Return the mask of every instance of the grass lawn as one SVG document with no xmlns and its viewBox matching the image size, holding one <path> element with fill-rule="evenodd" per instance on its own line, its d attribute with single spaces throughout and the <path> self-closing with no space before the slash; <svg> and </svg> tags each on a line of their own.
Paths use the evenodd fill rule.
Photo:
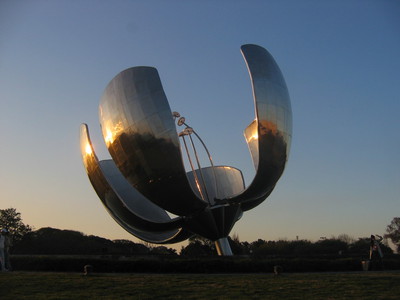
<svg viewBox="0 0 400 300">
<path fill-rule="evenodd" d="M 144 299 L 400 299 L 400 272 L 329 273 L 284 274 L 277 276 L 270 274 L 95 274 L 86 277 L 77 273 L 8 272 L 0 274 L 0 300 L 11 299 L 15 300 L 24 299 Z"/>
</svg>

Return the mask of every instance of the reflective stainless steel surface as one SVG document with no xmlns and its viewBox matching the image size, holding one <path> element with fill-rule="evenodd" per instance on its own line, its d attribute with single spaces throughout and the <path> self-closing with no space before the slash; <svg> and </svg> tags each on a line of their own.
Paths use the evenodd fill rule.
<svg viewBox="0 0 400 300">
<path fill-rule="evenodd" d="M 238 194 L 244 190 L 244 180 L 241 171 L 235 168 L 226 166 L 216 166 L 203 168 L 199 170 L 192 171 L 187 174 L 191 184 L 198 194 L 200 190 L 206 190 L 211 200 L 211 206 L 199 213 L 185 218 L 185 223 L 184 228 L 208 238 L 214 241 L 227 236 L 235 223 L 242 215 L 242 211 L 240 205 L 234 205 L 220 204 L 221 199 L 225 199 L 234 195 Z M 203 184 L 200 180 L 198 188 L 195 179 L 194 173 L 199 173 L 201 171 L 205 186 Z M 225 254 L 230 251 L 224 251 Z"/>
<path fill-rule="evenodd" d="M 157 70 L 150 67 L 134 67 L 121 72 L 108 84 L 100 103 L 99 114 L 104 138 L 109 151 L 115 163 L 121 172 L 136 189 L 147 198 L 159 206 L 177 215 L 192 214 L 205 208 L 207 204 L 194 194 L 188 181 L 182 160 L 179 141 L 171 111 L 162 87 Z"/>
<path fill-rule="evenodd" d="M 256 172 L 254 179 L 246 189 L 241 171 L 235 168 L 226 166 L 214 166 L 211 156 L 203 142 L 194 130 L 186 124 L 186 119 L 176 112 L 172 113 L 162 87 L 157 70 L 151 67 L 135 67 L 123 71 L 113 78 L 106 88 L 99 106 L 99 116 L 104 139 L 113 160 L 98 161 L 90 141 L 88 130 L 85 124 L 81 126 L 81 147 L 83 162 L 92 185 L 111 216 L 125 229 L 139 238 L 154 243 L 171 243 L 181 241 L 195 233 L 216 242 L 219 254 L 230 255 L 231 251 L 226 238 L 234 225 L 242 216 L 243 212 L 253 208 L 263 202 L 273 190 L 283 172 L 288 158 L 292 132 L 292 116 L 289 95 L 284 79 L 278 66 L 268 51 L 258 45 L 245 45 L 240 48 L 247 65 L 252 84 L 256 117 L 244 132 Z M 198 138 L 206 151 L 211 167 L 202 167 L 192 138 L 192 134 Z M 186 126 L 179 135 L 186 150 L 192 171 L 186 173 L 183 163 L 179 139 L 174 122 L 176 118 L 178 126 Z M 184 137 L 187 137 L 194 154 L 194 161 L 190 156 Z M 176 214 L 177 218 L 171 219 L 166 211 Z"/>
<path fill-rule="evenodd" d="M 184 218 L 185 222 L 183 228 L 200 235 L 213 241 L 215 241 L 223 237 L 227 237 L 236 221 L 241 218 L 242 212 L 240 205 L 215 205 L 211 207 L 208 207 L 203 211 L 192 216 L 188 216 Z"/>
<path fill-rule="evenodd" d="M 201 169 L 205 183 L 205 187 L 203 186 L 203 182 L 199 180 L 200 190 L 205 190 L 206 189 L 210 198 L 212 205 L 215 205 L 218 199 L 225 199 L 233 196 L 242 192 L 245 188 L 243 176 L 241 171 L 235 168 L 227 166 L 216 166 L 214 167 L 207 167 Z M 198 188 L 196 186 L 195 176 L 193 171 L 187 173 L 190 182 L 194 190 L 198 193 Z M 200 173 L 200 171 L 196 169 L 195 173 Z M 199 198 L 201 196 L 198 194 Z"/>
<path fill-rule="evenodd" d="M 259 157 L 258 146 L 258 127 L 257 129 L 258 124 L 256 120 L 249 124 L 244 131 L 244 135 L 251 155 L 254 166 L 257 171 L 258 168 L 258 161 Z"/>
<path fill-rule="evenodd" d="M 244 133 L 249 146 L 257 172 L 251 184 L 242 194 L 228 199 L 229 203 L 240 203 L 244 211 L 251 209 L 259 204 L 271 193 L 284 170 L 289 153 L 292 131 L 292 115 L 289 94 L 282 74 L 278 66 L 273 58 L 268 51 L 261 47 L 256 45 L 242 45 L 241 50 L 244 58 L 246 62 L 251 79 L 256 113 L 255 123 L 250 124 Z"/>
<path fill-rule="evenodd" d="M 96 192 L 109 213 L 122 227 L 132 234 L 139 238 L 152 243 L 172 243 L 181 241 L 186 239 L 192 234 L 180 228 L 182 222 L 182 218 L 171 219 L 165 211 L 155 205 L 132 188 L 129 184 L 119 172 L 112 161 L 98 161 L 91 143 L 87 126 L 84 123 L 81 127 L 81 151 L 83 162 L 89 178 Z"/>
<path fill-rule="evenodd" d="M 217 239 L 219 240 L 215 241 L 215 245 L 217 250 L 218 255 L 232 256 L 233 254 L 228 240 L 225 236 L 225 238 Z"/>
</svg>

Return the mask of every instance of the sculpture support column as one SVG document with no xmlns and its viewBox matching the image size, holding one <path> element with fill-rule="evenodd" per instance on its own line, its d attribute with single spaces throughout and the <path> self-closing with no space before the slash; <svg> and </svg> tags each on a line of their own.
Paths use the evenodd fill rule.
<svg viewBox="0 0 400 300">
<path fill-rule="evenodd" d="M 233 254 L 228 240 L 227 237 L 223 237 L 225 238 L 221 238 L 214 242 L 219 256 L 232 256 Z"/>
</svg>

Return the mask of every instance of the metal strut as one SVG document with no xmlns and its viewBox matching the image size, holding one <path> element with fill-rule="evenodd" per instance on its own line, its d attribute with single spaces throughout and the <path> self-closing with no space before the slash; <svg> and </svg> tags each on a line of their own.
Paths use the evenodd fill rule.
<svg viewBox="0 0 400 300">
<path fill-rule="evenodd" d="M 174 119 L 180 118 L 177 121 L 177 125 L 180 126 L 184 125 L 186 127 L 179 134 L 183 141 L 185 150 L 187 155 L 190 166 L 194 175 L 195 182 L 201 196 L 203 200 L 208 202 L 211 207 L 211 202 L 205 181 L 197 151 L 193 140 L 191 135 L 194 134 L 198 140 L 199 140 L 206 152 L 209 160 L 214 177 L 214 186 L 216 191 L 215 195 L 218 195 L 218 187 L 217 178 L 213 161 L 212 157 L 205 144 L 198 134 L 196 133 L 194 129 L 187 124 L 185 118 L 181 116 L 177 111 L 172 113 Z M 189 136 L 193 152 L 196 160 L 198 171 L 200 174 L 200 180 L 194 167 L 186 141 L 184 136 Z M 204 192 L 201 190 L 204 189 Z"/>
</svg>

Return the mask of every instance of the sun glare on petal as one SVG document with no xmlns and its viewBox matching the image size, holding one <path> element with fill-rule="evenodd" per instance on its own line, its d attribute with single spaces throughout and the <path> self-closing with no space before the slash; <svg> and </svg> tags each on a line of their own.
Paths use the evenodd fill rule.
<svg viewBox="0 0 400 300">
<path fill-rule="evenodd" d="M 113 141 L 113 136 L 112 132 L 108 129 L 107 128 L 107 133 L 104 139 L 105 139 L 105 141 L 107 145 L 112 143 Z"/>
<path fill-rule="evenodd" d="M 91 155 L 93 151 L 92 152 L 92 148 L 90 144 L 87 144 L 85 149 L 86 153 L 86 154 Z"/>
<path fill-rule="evenodd" d="M 258 132 L 257 132 L 253 133 L 253 134 L 249 139 L 249 141 L 256 140 L 258 139 Z"/>
</svg>

